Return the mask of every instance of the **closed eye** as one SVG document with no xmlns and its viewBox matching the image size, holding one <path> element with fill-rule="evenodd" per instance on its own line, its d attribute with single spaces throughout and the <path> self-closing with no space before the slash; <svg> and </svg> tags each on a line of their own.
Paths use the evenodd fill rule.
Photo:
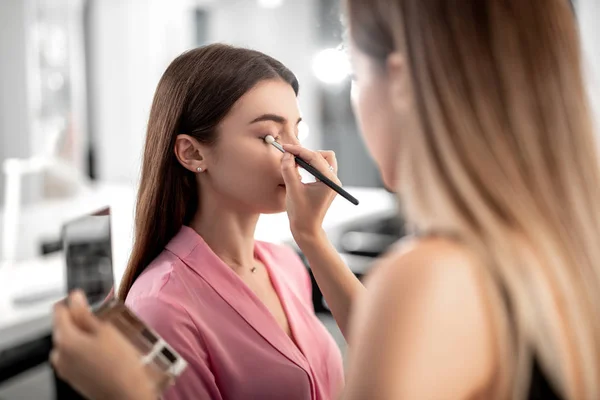
<svg viewBox="0 0 600 400">
<path fill-rule="evenodd" d="M 264 140 L 266 136 L 270 135 L 273 136 L 275 141 L 279 142 L 281 138 L 281 134 L 279 134 L 275 135 L 271 133 L 264 133 L 266 134 L 262 134 L 260 138 L 263 140 Z M 291 135 L 298 143 L 299 141 L 299 131 L 297 131 L 292 135 Z"/>
<path fill-rule="evenodd" d="M 265 140 L 266 136 L 273 136 L 273 137 L 275 141 L 279 141 L 281 137 L 280 135 L 275 135 L 268 133 L 269 134 L 265 134 L 260 137 L 263 141 Z"/>
</svg>

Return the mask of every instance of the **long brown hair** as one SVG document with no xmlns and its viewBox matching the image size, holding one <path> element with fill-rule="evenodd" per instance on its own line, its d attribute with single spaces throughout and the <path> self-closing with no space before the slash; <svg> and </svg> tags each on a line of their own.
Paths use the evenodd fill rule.
<svg viewBox="0 0 600 400">
<path fill-rule="evenodd" d="M 280 62 L 260 52 L 221 44 L 213 44 L 186 52 L 175 59 L 166 70 L 157 87 L 149 117 L 135 217 L 135 235 L 132 253 L 119 288 L 119 298 L 125 299 L 134 282 L 152 260 L 158 255 L 181 228 L 191 220 L 197 210 L 199 198 L 197 184 L 193 173 L 181 166 L 174 153 L 175 140 L 178 134 L 188 134 L 204 144 L 213 145 L 218 139 L 218 126 L 239 98 L 263 80 L 279 79 L 289 83 L 298 95 L 299 86 L 295 75 Z"/>
<path fill-rule="evenodd" d="M 347 13 L 352 43 L 384 67 L 388 56 L 395 51 L 405 55 L 421 127 L 419 132 L 403 131 L 397 188 L 409 223 L 419 231 L 457 232 L 484 260 L 497 327 L 504 389 L 498 389 L 498 397 L 522 398 L 528 386 L 532 360 L 535 356 L 566 398 L 600 399 L 600 166 L 584 82 L 576 20 L 568 0 L 347 0 Z M 560 357 L 559 343 L 566 343 L 567 360 Z M 558 316 L 560 328 L 553 324 Z"/>
</svg>

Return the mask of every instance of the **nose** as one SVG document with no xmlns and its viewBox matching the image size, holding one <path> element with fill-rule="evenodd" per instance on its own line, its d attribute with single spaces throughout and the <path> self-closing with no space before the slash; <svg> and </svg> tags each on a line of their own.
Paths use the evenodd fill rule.
<svg viewBox="0 0 600 400">
<path fill-rule="evenodd" d="M 291 144 L 295 145 L 300 144 L 298 137 L 292 132 L 287 130 L 281 134 L 280 144 Z"/>
</svg>

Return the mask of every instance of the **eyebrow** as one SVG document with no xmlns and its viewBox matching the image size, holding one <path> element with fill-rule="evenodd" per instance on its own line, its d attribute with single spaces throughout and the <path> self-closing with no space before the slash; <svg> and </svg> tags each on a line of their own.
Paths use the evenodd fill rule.
<svg viewBox="0 0 600 400">
<path fill-rule="evenodd" d="M 260 116 L 251 121 L 250 124 L 253 124 L 259 122 L 270 121 L 275 122 L 282 125 L 286 123 L 287 123 L 287 119 L 284 117 L 279 115 L 273 114 L 264 114 Z M 302 121 L 301 117 L 297 120 L 296 125 L 297 125 Z"/>
</svg>

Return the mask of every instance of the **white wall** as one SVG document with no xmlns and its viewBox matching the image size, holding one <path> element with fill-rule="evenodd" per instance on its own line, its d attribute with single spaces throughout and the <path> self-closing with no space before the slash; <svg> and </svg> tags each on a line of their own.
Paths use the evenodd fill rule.
<svg viewBox="0 0 600 400">
<path fill-rule="evenodd" d="M 194 46 L 194 7 L 204 7 L 210 12 L 210 25 L 209 40 L 254 48 L 277 58 L 295 72 L 301 83 L 300 105 L 304 118 L 311 127 L 311 134 L 306 143 L 310 146 L 318 146 L 318 109 L 314 100 L 315 81 L 310 70 L 310 57 L 315 51 L 313 34 L 317 19 L 314 13 L 316 0 L 285 0 L 282 6 L 276 9 L 262 9 L 255 0 L 92 0 L 92 7 L 91 73 L 93 85 L 90 92 L 94 109 L 92 130 L 97 144 L 98 177 L 104 182 L 137 184 L 145 131 L 152 98 L 159 79 L 167 66 L 178 54 Z"/>
<path fill-rule="evenodd" d="M 0 66 L 0 207 L 3 202 L 4 190 L 4 178 L 1 166 L 4 159 L 14 157 L 27 157 L 31 156 L 32 147 L 31 143 L 32 131 L 30 107 L 31 103 L 30 82 L 28 78 L 29 66 L 29 56 L 28 52 L 31 47 L 29 26 L 32 16 L 30 11 L 32 7 L 31 2 L 26 0 L 2 0 L 0 11 L 0 53 L 1 57 Z M 33 196 L 34 185 L 27 185 L 24 191 L 24 200 L 30 200 Z"/>
<path fill-rule="evenodd" d="M 318 0 L 284 0 L 280 7 L 273 9 L 261 8 L 256 0 L 216 0 L 212 7 L 209 37 L 211 41 L 217 41 L 250 48 L 266 53 L 282 62 L 295 73 L 300 83 L 300 106 L 304 119 L 310 127 L 310 134 L 303 144 L 314 149 L 320 147 L 320 134 L 318 102 L 316 98 L 317 83 L 311 70 L 311 58 L 318 51 L 317 44 Z"/>
<path fill-rule="evenodd" d="M 600 130 L 600 23 L 600 0 L 576 0 L 578 16 L 580 22 L 583 45 L 585 64 L 589 85 L 589 91 L 595 112 L 597 130 Z"/>
<path fill-rule="evenodd" d="M 29 142 L 27 133 L 29 132 L 29 116 L 27 112 L 28 107 L 26 51 L 27 46 L 26 33 L 26 3 L 21 0 L 3 0 L 0 15 L 0 52 L 2 59 L 0 66 L 0 156 L 6 157 L 29 156 Z"/>
<path fill-rule="evenodd" d="M 98 177 L 101 181 L 136 184 L 138 179 L 145 131 L 152 98 L 159 79 L 169 63 L 178 55 L 193 46 L 192 2 L 181 0 L 93 0 L 91 15 L 91 75 L 92 85 L 90 93 L 94 107 L 93 130 L 98 151 L 97 156 Z"/>
</svg>

